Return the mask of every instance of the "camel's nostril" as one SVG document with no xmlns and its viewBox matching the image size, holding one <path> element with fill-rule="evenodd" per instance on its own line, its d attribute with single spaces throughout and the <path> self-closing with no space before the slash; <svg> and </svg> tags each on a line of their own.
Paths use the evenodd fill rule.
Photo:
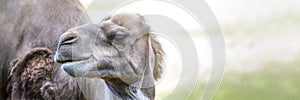
<svg viewBox="0 0 300 100">
<path fill-rule="evenodd" d="M 60 42 L 61 45 L 72 44 L 78 40 L 78 36 L 76 35 L 70 35 L 66 36 L 66 37 L 62 39 L 61 44 Z"/>
</svg>

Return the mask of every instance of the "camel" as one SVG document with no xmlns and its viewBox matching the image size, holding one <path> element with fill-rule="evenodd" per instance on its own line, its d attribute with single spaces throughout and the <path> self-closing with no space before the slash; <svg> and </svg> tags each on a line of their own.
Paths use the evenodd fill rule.
<svg viewBox="0 0 300 100">
<path fill-rule="evenodd" d="M 1 50 L 0 55 L 0 99 L 45 99 L 49 100 L 58 99 L 90 99 L 89 95 L 84 93 L 86 91 L 81 85 L 89 86 L 89 83 L 81 83 L 94 78 L 98 79 L 96 89 L 102 91 L 96 96 L 101 98 L 122 99 L 154 99 L 155 93 L 154 80 L 159 79 L 162 71 L 161 65 L 163 52 L 158 41 L 156 40 L 154 35 L 148 33 L 150 29 L 144 22 L 142 16 L 135 14 L 129 14 L 119 18 L 116 16 L 112 19 L 109 17 L 105 18 L 96 29 L 94 24 L 80 26 L 80 25 L 92 23 L 91 22 L 85 10 L 78 0 L 63 0 L 59 1 L 45 0 L 40 1 L 24 0 L 20 1 L 14 0 L 2 0 L 0 3 L 0 40 L 1 38 L 0 46 Z M 113 30 L 104 26 L 110 27 L 110 25 L 105 25 L 109 20 L 116 21 L 115 24 L 121 26 L 125 25 L 128 32 L 127 36 L 132 38 L 120 39 L 126 35 L 113 35 L 115 32 L 100 32 L 104 34 L 109 33 L 107 43 L 98 42 L 89 44 L 96 46 L 114 45 L 116 49 L 113 53 L 117 52 L 123 56 L 119 58 L 109 59 L 114 63 L 107 63 L 108 67 L 112 67 L 116 71 L 102 70 L 104 75 L 96 74 L 81 74 L 76 72 L 92 71 L 84 70 L 78 70 L 70 71 L 71 66 L 65 67 L 66 66 L 86 60 L 89 50 L 77 49 L 79 48 L 86 48 L 86 46 L 73 47 L 76 52 L 70 52 L 61 45 L 66 46 L 67 42 L 61 43 L 59 37 L 63 37 L 70 31 L 63 33 L 71 28 L 76 29 L 82 29 L 92 33 L 96 30 Z M 101 61 L 100 59 L 104 58 L 105 54 L 100 52 L 95 52 L 92 60 Z M 123 23 L 127 20 L 131 20 L 133 16 L 139 16 L 137 21 L 130 23 Z M 106 69 L 104 61 L 98 67 Z M 131 43 L 133 47 L 129 48 L 124 43 Z M 127 66 L 124 69 L 117 69 L 121 65 Z M 102 47 L 92 51 L 105 50 L 106 49 Z M 66 40 L 71 40 L 69 44 L 74 44 L 71 37 Z M 135 42 L 125 42 L 128 40 L 138 40 Z M 89 87 L 90 91 L 95 91 L 95 89 Z M 73 53 L 71 59 L 68 53 Z M 53 61 L 54 57 L 56 62 L 63 64 L 58 64 Z M 116 29 L 124 30 L 120 27 Z M 76 53 L 80 56 L 75 57 Z M 124 63 L 126 60 L 128 63 Z M 150 61 L 150 63 L 145 61 Z"/>
<path fill-rule="evenodd" d="M 104 79 L 105 84 L 103 91 L 107 94 L 100 98 L 103 99 L 114 99 L 137 100 L 153 100 L 155 96 L 155 90 L 154 81 L 159 79 L 161 77 L 163 56 L 164 54 L 160 44 L 156 38 L 155 34 L 151 34 L 150 28 L 146 23 L 143 16 L 136 13 L 120 13 L 116 14 L 112 14 L 106 17 L 98 24 L 88 24 L 76 27 L 69 30 L 60 36 L 57 50 L 54 57 L 56 62 L 61 63 L 62 69 L 70 75 L 74 77 L 85 78 L 93 78 Z M 91 91 L 95 91 L 98 87 L 94 87 Z"/>
<path fill-rule="evenodd" d="M 47 91 L 48 87 L 56 90 L 52 83 L 50 84 L 48 80 L 54 80 L 50 81 L 56 84 L 59 98 L 64 99 L 73 99 L 80 98 L 81 93 L 76 81 L 77 80 L 61 70 L 59 65 L 49 59 L 53 59 L 54 53 L 56 49 L 59 37 L 63 33 L 69 29 L 81 25 L 91 23 L 89 16 L 84 8 L 78 0 L 0 0 L 0 50 L 0 100 L 11 99 L 45 99 L 44 97 L 51 99 L 49 96 L 54 97 L 51 90 Z M 41 70 L 46 73 L 50 72 L 54 74 L 38 74 L 34 79 L 26 75 L 37 75 L 30 72 L 40 72 L 39 67 L 43 67 L 39 64 L 51 64 L 46 66 L 44 66 L 46 68 Z M 39 75 L 46 76 L 40 80 L 38 77 Z M 35 60 L 40 60 L 41 62 L 36 63 Z M 42 61 L 46 61 L 46 63 L 41 63 Z M 44 86 L 43 88 L 38 86 Z M 47 69 L 51 68 L 51 70 Z"/>
</svg>

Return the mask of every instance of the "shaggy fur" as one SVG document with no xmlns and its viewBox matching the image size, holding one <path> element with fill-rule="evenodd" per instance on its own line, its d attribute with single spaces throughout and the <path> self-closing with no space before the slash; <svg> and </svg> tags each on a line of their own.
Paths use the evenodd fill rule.
<svg viewBox="0 0 300 100">
<path fill-rule="evenodd" d="M 50 50 L 37 48 L 39 49 L 34 49 L 26 55 L 25 56 L 15 60 L 11 65 L 10 68 L 11 70 L 9 78 L 8 90 L 11 96 L 10 99 L 45 99 L 55 99 L 57 92 L 57 87 L 55 83 L 52 83 L 52 73 L 54 68 L 53 67 L 54 62 L 53 61 L 52 53 Z"/>
<path fill-rule="evenodd" d="M 48 100 L 71 99 L 75 99 L 82 100 L 86 99 L 80 91 L 75 81 L 73 84 L 67 84 L 72 86 L 70 86 L 63 88 L 59 87 L 60 83 L 55 82 L 54 79 L 55 75 L 54 73 L 57 68 L 55 68 L 53 58 L 53 54 L 50 49 L 42 48 L 34 48 L 33 50 L 28 53 L 23 57 L 21 57 L 17 59 L 11 64 L 10 69 L 9 82 L 7 90 L 10 96 L 8 99 L 13 99 L 11 100 L 20 99 L 44 99 Z M 63 93 L 64 89 L 68 89 L 68 93 Z M 67 87 L 72 87 L 73 91 L 69 91 L 70 88 Z"/>
</svg>

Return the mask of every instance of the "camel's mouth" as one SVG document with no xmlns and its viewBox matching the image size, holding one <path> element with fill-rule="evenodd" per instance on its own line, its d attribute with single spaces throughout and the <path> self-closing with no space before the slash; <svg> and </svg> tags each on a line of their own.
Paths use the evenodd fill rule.
<svg viewBox="0 0 300 100">
<path fill-rule="evenodd" d="M 60 64 L 71 63 L 76 62 L 80 62 L 88 60 L 92 58 L 93 57 L 76 57 L 78 58 L 73 57 L 69 58 L 71 57 L 66 57 L 58 53 L 56 55 L 55 53 L 54 61 Z"/>
<path fill-rule="evenodd" d="M 91 58 L 79 59 L 65 59 L 67 60 L 63 59 L 57 59 L 55 56 L 55 61 L 60 64 L 72 63 L 83 62 L 88 60 Z"/>
<path fill-rule="evenodd" d="M 73 60 L 69 60 L 59 61 L 57 62 L 63 65 L 65 64 L 69 65 L 73 65 L 82 64 L 80 63 L 89 62 L 87 61 L 92 60 L 92 58 L 87 58 L 87 59 Z"/>
<path fill-rule="evenodd" d="M 97 61 L 92 57 L 88 58 L 90 59 L 81 60 L 73 61 L 74 60 L 70 61 L 63 61 L 61 67 L 62 65 L 62 69 L 69 74 L 74 77 L 81 76 L 88 72 L 89 70 L 93 70 L 95 69 L 97 65 Z"/>
<path fill-rule="evenodd" d="M 90 59 L 78 61 L 72 62 L 66 62 L 62 64 L 62 69 L 70 75 L 74 77 L 97 77 L 105 79 L 106 78 L 118 78 L 115 76 L 117 76 L 115 72 L 112 67 L 104 66 L 99 66 L 98 67 L 99 63 L 94 57 L 91 57 Z"/>
</svg>

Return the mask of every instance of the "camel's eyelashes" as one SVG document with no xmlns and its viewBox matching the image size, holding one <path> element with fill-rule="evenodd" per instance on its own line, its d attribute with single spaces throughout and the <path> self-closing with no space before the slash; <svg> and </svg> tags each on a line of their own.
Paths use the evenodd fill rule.
<svg viewBox="0 0 300 100">
<path fill-rule="evenodd" d="M 125 32 L 118 31 L 114 32 L 116 31 L 112 31 L 107 33 L 107 38 L 112 41 L 115 40 L 121 40 L 127 37 L 127 34 L 123 33 Z"/>
<path fill-rule="evenodd" d="M 129 35 L 124 33 L 124 32 L 123 32 L 120 31 L 116 32 L 116 34 L 114 38 L 115 39 L 119 40 L 122 39 L 126 38 L 128 36 Z"/>
</svg>

